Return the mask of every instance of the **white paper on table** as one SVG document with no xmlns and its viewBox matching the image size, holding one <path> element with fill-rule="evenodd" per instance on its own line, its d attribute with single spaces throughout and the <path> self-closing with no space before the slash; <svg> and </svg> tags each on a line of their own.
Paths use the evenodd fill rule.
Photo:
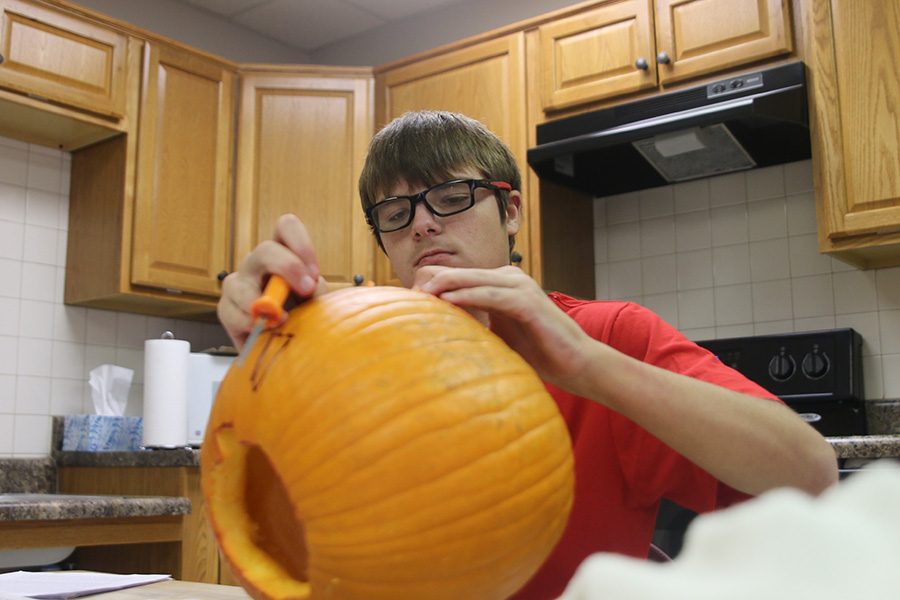
<svg viewBox="0 0 900 600">
<path fill-rule="evenodd" d="M 17 571 L 0 575 L 0 594 L 12 594 L 25 597 L 45 599 L 60 599 L 71 598 L 153 583 L 170 579 L 171 575 L 163 574 L 137 575 L 125 575 L 90 572 L 69 572 L 65 571 L 49 572 L 35 572 Z"/>
</svg>

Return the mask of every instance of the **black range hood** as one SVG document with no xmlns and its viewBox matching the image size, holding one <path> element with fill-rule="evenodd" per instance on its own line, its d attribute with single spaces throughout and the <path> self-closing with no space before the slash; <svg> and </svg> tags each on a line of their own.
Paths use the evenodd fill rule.
<svg viewBox="0 0 900 600">
<path fill-rule="evenodd" d="M 800 61 L 780 66 L 542 124 L 537 126 L 537 145 L 527 151 L 528 162 L 540 178 L 599 196 L 611 195 L 731 172 L 806 159 L 811 157 L 804 66 Z"/>
</svg>

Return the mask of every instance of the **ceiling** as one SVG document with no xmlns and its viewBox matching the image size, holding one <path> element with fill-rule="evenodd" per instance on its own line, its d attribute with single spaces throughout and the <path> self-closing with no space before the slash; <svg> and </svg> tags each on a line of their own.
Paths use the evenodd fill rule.
<svg viewBox="0 0 900 600">
<path fill-rule="evenodd" d="M 246 28 L 292 47 L 308 52 L 396 21 L 402 20 L 414 15 L 460 3 L 465 0 L 179 0 L 185 3 L 220 16 L 238 26 Z"/>
</svg>

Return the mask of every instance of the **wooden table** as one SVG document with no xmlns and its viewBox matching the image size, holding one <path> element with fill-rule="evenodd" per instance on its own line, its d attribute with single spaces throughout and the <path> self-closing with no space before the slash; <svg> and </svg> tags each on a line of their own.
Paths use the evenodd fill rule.
<svg viewBox="0 0 900 600">
<path fill-rule="evenodd" d="M 156 583 L 128 588 L 121 590 L 89 596 L 85 598 L 101 600 L 241 600 L 247 600 L 251 598 L 241 587 L 171 580 Z"/>
</svg>

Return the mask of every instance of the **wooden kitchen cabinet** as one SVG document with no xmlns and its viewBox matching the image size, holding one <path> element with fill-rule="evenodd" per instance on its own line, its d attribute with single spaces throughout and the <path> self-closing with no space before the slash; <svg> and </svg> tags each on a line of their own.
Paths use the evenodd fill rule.
<svg viewBox="0 0 900 600">
<path fill-rule="evenodd" d="M 126 60 L 128 36 L 124 33 L 73 13 L 30 0 L 0 0 L 2 14 L 0 26 L 0 54 L 4 60 L 0 64 L 0 86 L 26 94 L 40 96 L 49 100 L 114 118 L 120 118 L 125 115 L 126 99 Z"/>
<path fill-rule="evenodd" d="M 140 127 L 134 126 L 125 135 L 73 152 L 65 301 L 72 304 L 169 316 L 212 315 L 219 292 L 218 273 L 231 269 L 230 192 L 233 137 L 234 70 L 227 63 L 180 47 L 147 41 L 144 50 L 139 100 L 136 85 L 130 102 L 140 106 Z"/>
<path fill-rule="evenodd" d="M 718 72 L 791 52 L 792 48 L 790 12 L 785 0 L 626 0 L 619 2 L 604 2 L 583 12 L 544 24 L 539 27 L 541 94 L 542 106 L 545 111 L 562 109 L 593 101 L 624 95 Z"/>
<path fill-rule="evenodd" d="M 140 49 L 135 40 L 124 32 L 78 13 L 34 0 L 0 0 L 0 134 L 38 144 L 72 150 L 118 134 L 125 129 L 129 56 Z"/>
<path fill-rule="evenodd" d="M 521 32 L 498 37 L 453 50 L 391 65 L 376 74 L 376 117 L 379 127 L 408 111 L 428 109 L 459 112 L 482 122 L 509 146 L 522 170 L 523 188 L 527 180 L 526 164 L 527 140 L 524 36 Z M 532 270 L 529 220 L 536 218 L 531 212 L 535 205 L 523 189 L 524 220 L 517 236 L 515 249 L 523 256 L 522 269 Z M 386 256 L 378 249 L 375 265 L 376 283 L 400 285 Z"/>
<path fill-rule="evenodd" d="M 145 46 L 134 219 L 132 267 L 131 282 L 137 285 L 217 297 L 221 284 L 216 275 L 230 268 L 231 232 L 230 227 L 233 130 L 234 71 L 221 64 L 173 47 L 149 43 Z"/>
<path fill-rule="evenodd" d="M 799 5 L 810 92 L 810 115 L 813 149 L 813 167 L 820 250 L 862 268 L 900 265 L 900 119 L 896 108 L 900 105 L 900 76 L 896 63 L 900 52 L 900 5 L 892 0 L 871 0 L 849 3 L 838 0 L 806 0 Z"/>
<path fill-rule="evenodd" d="M 191 502 L 191 513 L 181 518 L 175 541 L 150 544 L 103 545 L 79 547 L 74 558 L 83 569 L 123 573 L 139 572 L 154 573 L 171 573 L 174 578 L 186 581 L 220 583 L 220 562 L 215 537 L 205 515 L 205 502 L 201 491 L 199 467 L 60 467 L 58 473 L 58 490 L 64 494 L 164 496 L 187 497 Z"/>
<path fill-rule="evenodd" d="M 238 262 L 261 241 L 272 238 L 277 218 L 283 213 L 295 213 L 303 220 L 315 246 L 321 272 L 332 288 L 353 285 L 355 274 L 371 281 L 373 245 L 359 203 L 357 185 L 372 132 L 371 69 L 319 67 L 302 68 L 247 66 L 241 73 L 235 212 L 235 257 Z"/>
</svg>

